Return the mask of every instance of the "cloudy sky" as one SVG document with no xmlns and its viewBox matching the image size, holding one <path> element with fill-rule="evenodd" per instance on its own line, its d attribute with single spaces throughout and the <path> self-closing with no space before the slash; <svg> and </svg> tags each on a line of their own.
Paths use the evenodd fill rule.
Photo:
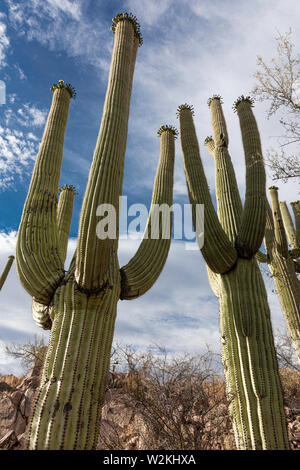
<svg viewBox="0 0 300 470">
<path fill-rule="evenodd" d="M 178 105 L 186 102 L 194 105 L 196 127 L 208 181 L 214 199 L 214 164 L 202 143 L 211 130 L 207 100 L 214 93 L 223 97 L 230 141 L 230 151 L 235 168 L 242 198 L 245 190 L 245 171 L 242 144 L 237 116 L 232 111 L 232 103 L 241 94 L 249 94 L 254 87 L 257 55 L 269 60 L 275 55 L 275 36 L 292 28 L 294 44 L 300 44 L 300 3 L 296 0 L 272 0 L 272 8 L 268 0 L 146 0 L 109 1 L 95 0 L 3 0 L 0 9 L 0 79 L 6 84 L 6 103 L 0 106 L 0 270 L 9 255 L 14 252 L 16 235 L 39 143 L 51 101 L 50 86 L 61 78 L 74 85 L 78 95 L 71 105 L 65 143 L 61 182 L 75 185 L 79 193 L 76 197 L 68 256 L 72 255 L 76 242 L 79 213 L 101 118 L 113 42 L 110 19 L 120 11 L 129 11 L 137 15 L 145 43 L 139 49 L 134 79 L 125 168 L 124 193 L 128 198 L 128 204 L 144 202 L 149 208 L 160 143 L 155 133 L 161 124 L 177 125 L 176 112 Z M 172 352 L 198 353 L 207 344 L 219 352 L 218 304 L 209 287 L 204 263 L 199 251 L 186 251 L 184 243 L 176 240 L 172 246 L 165 269 L 154 288 L 138 300 L 119 303 L 115 334 L 116 341 L 142 348 L 154 343 L 165 346 Z M 23 342 L 40 332 L 31 317 L 31 300 L 18 281 L 14 265 L 0 296 L 0 346 L 9 341 Z M 280 133 L 278 117 L 266 120 L 266 103 L 256 103 L 255 113 L 261 133 L 263 149 L 278 148 L 277 137 Z M 188 202 L 180 145 L 177 140 L 176 152 L 174 198 L 180 205 Z M 274 328 L 282 328 L 284 324 L 278 302 L 272 291 L 272 281 L 266 278 Z M 278 183 L 281 199 L 289 202 L 299 198 L 296 182 Z M 124 240 L 120 243 L 120 265 L 126 264 L 138 246 L 138 241 Z M 0 347 L 0 373 L 19 372 L 18 364 L 5 356 Z"/>
</svg>

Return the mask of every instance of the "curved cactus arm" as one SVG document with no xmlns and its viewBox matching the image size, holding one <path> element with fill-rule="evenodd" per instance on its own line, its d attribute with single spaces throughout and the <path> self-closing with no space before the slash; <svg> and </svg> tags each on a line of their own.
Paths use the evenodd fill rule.
<svg viewBox="0 0 300 470">
<path fill-rule="evenodd" d="M 24 207 L 18 234 L 16 253 L 16 260 L 18 273 L 20 280 L 27 292 L 39 302 L 48 304 L 57 286 L 64 275 L 63 263 L 60 256 L 57 232 L 56 214 L 57 210 L 57 190 L 59 182 L 63 151 L 64 136 L 67 122 L 69 106 L 71 95 L 68 87 L 64 86 L 53 87 L 53 99 L 33 173 L 29 190 Z"/>
<path fill-rule="evenodd" d="M 297 248 L 296 233 L 292 218 L 286 203 L 285 201 L 284 201 L 279 202 L 282 219 L 282 221 L 288 238 L 290 249 L 293 250 Z"/>
<path fill-rule="evenodd" d="M 129 300 L 141 296 L 154 284 L 161 272 L 165 264 L 168 254 L 171 241 L 172 219 L 173 183 L 174 161 L 175 150 L 174 139 L 174 134 L 170 128 L 165 127 L 160 136 L 160 156 L 154 184 L 151 207 L 143 239 L 136 253 L 126 266 L 122 267 L 120 271 L 121 275 L 121 293 L 120 298 Z M 167 211 L 160 214 L 159 207 Z"/>
<path fill-rule="evenodd" d="M 47 306 L 42 304 L 38 302 L 33 299 L 32 306 L 32 315 L 34 320 L 39 327 L 45 330 L 50 330 L 52 326 L 52 321 L 50 313 L 50 311 L 52 308 L 51 306 Z"/>
<path fill-rule="evenodd" d="M 57 217 L 58 237 L 60 253 L 62 261 L 65 262 L 67 251 L 68 242 L 70 231 L 71 224 L 72 220 L 74 199 L 75 194 L 75 190 L 73 186 L 66 185 L 60 189 L 60 193 L 57 210 Z"/>
<path fill-rule="evenodd" d="M 296 230 L 296 240 L 297 248 L 300 249 L 300 201 L 293 201 L 295 202 L 291 202 L 291 205 L 294 213 Z"/>
<path fill-rule="evenodd" d="M 58 203 L 57 214 L 58 239 L 61 258 L 64 264 L 66 258 L 67 248 L 72 217 L 74 196 L 75 194 L 75 190 L 73 186 L 66 185 L 62 188 L 60 188 L 60 194 Z M 32 312 L 33 318 L 39 327 L 45 330 L 50 330 L 52 326 L 53 314 L 54 314 L 52 302 L 50 305 L 44 305 L 33 299 L 32 308 Z"/>
<path fill-rule="evenodd" d="M 277 250 L 285 259 L 288 255 L 288 245 L 285 231 L 280 209 L 279 201 L 278 196 L 278 188 L 272 185 L 269 189 L 270 197 L 271 197 L 272 211 L 274 228 L 274 232 L 277 248 Z"/>
<path fill-rule="evenodd" d="M 133 24 L 129 21 L 125 20 L 117 22 L 115 29 L 115 38 L 111 64 L 102 120 L 82 207 L 79 228 L 75 278 L 80 288 L 88 292 L 96 292 L 109 283 L 108 275 L 111 256 L 116 256 L 118 240 L 119 224 L 119 200 L 122 190 L 124 162 L 128 125 L 131 89 L 137 51 L 139 44 L 139 40 L 135 35 Z M 97 225 L 99 221 L 97 211 L 101 204 L 109 205 L 116 211 L 114 237 L 110 236 L 99 238 L 96 234 Z"/>
<path fill-rule="evenodd" d="M 212 97 L 209 102 L 214 141 L 214 150 L 213 154 L 215 165 L 215 172 L 216 192 L 218 215 L 221 224 L 225 232 L 228 236 L 231 242 L 234 243 L 239 229 L 242 211 L 242 206 L 235 174 L 231 159 L 228 150 L 228 134 L 220 97 Z"/>
<path fill-rule="evenodd" d="M 4 282 L 5 282 L 12 265 L 14 260 L 14 256 L 12 255 L 8 257 L 8 260 L 0 276 L 0 290 L 2 289 Z"/>
<path fill-rule="evenodd" d="M 191 110 L 187 107 L 179 107 L 178 111 L 180 123 L 181 144 L 184 162 L 184 166 L 186 177 L 190 202 L 192 205 L 194 229 L 196 225 L 195 215 L 196 211 L 196 204 L 204 204 L 204 222 L 205 238 L 204 245 L 201 250 L 206 262 L 212 271 L 216 273 L 223 273 L 229 271 L 233 266 L 237 259 L 237 253 L 221 225 L 213 205 L 203 167 L 201 160 L 198 142 L 195 129 Z"/>
<path fill-rule="evenodd" d="M 245 157 L 246 169 L 246 191 L 244 207 L 240 226 L 235 245 L 241 257 L 250 258 L 257 252 L 261 245 L 264 236 L 266 216 L 266 201 L 265 192 L 266 178 L 261 146 L 260 137 L 255 118 L 252 111 L 252 100 L 248 97 L 240 97 L 235 103 L 234 107 L 237 112 L 239 118 L 242 136 Z"/>
</svg>

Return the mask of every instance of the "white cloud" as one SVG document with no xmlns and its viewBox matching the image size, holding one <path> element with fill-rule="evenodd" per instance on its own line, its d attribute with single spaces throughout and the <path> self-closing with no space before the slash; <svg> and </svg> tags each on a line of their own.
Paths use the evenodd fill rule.
<svg viewBox="0 0 300 470">
<path fill-rule="evenodd" d="M 6 66 L 6 54 L 10 44 L 10 42 L 6 32 L 6 24 L 2 21 L 1 20 L 4 16 L 3 14 L 0 14 L 0 64 L 0 68 Z"/>
<path fill-rule="evenodd" d="M 46 110 L 42 110 L 37 108 L 33 105 L 31 106 L 27 104 L 26 104 L 17 110 L 17 119 L 19 124 L 23 126 L 30 127 L 39 127 L 43 126 L 46 120 L 47 112 Z"/>
<path fill-rule="evenodd" d="M 27 80 L 27 76 L 26 75 L 19 65 L 15 63 L 14 68 L 17 70 L 20 80 Z"/>
<path fill-rule="evenodd" d="M 36 40 L 51 50 L 59 51 L 63 51 L 68 55 L 72 57 L 80 57 L 85 61 L 97 67 L 106 72 L 109 66 L 109 48 L 113 39 L 107 27 L 101 29 L 101 18 L 91 18 L 88 20 L 82 13 L 82 2 L 78 0 L 74 1 L 64 0 L 46 0 L 44 3 L 39 0 L 33 0 L 30 2 L 20 2 L 7 0 L 9 11 L 9 18 L 11 23 L 15 28 L 18 34 L 25 36 L 29 41 Z"/>
<path fill-rule="evenodd" d="M 0 126 L 0 191 L 13 186 L 17 178 L 23 179 L 25 175 L 29 175 L 34 160 L 38 149 L 37 142 L 27 139 L 23 132 Z"/>
</svg>

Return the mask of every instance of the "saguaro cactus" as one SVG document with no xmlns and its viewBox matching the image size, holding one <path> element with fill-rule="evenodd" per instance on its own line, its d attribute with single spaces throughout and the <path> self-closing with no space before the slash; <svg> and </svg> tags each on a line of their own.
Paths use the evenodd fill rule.
<svg viewBox="0 0 300 470">
<path fill-rule="evenodd" d="M 64 87 L 54 89 L 53 100 L 20 225 L 17 248 L 17 260 L 19 276 L 24 286 L 39 304 L 51 307 L 50 315 L 52 323 L 50 342 L 41 380 L 40 388 L 34 407 L 31 424 L 29 449 L 90 449 L 95 447 L 99 432 L 101 410 L 106 384 L 118 300 L 137 297 L 147 291 L 158 277 L 166 260 L 171 239 L 143 239 L 137 253 L 127 265 L 120 270 L 117 257 L 119 222 L 118 216 L 116 223 L 116 238 L 97 238 L 96 231 L 98 221 L 97 210 L 103 204 L 110 204 L 118 210 L 122 186 L 131 90 L 137 50 L 141 40 L 138 23 L 132 15 L 118 14 L 113 23 L 115 38 L 108 83 L 102 119 L 81 212 L 77 247 L 68 272 L 64 271 L 62 252 L 59 242 L 59 225 L 56 221 L 57 215 L 57 190 L 61 165 L 62 149 L 70 96 L 69 90 Z M 172 205 L 175 130 L 168 125 L 161 130 L 159 162 L 154 186 L 152 203 Z M 167 221 L 171 225 L 171 215 Z"/>
<path fill-rule="evenodd" d="M 12 265 L 14 260 L 14 256 L 12 255 L 8 257 L 8 260 L 0 276 L 0 290 L 2 289 L 3 285 L 5 282 Z"/>
<path fill-rule="evenodd" d="M 289 331 L 300 363 L 300 282 L 296 275 L 297 261 L 293 259 L 292 254 L 295 254 L 300 247 L 297 243 L 296 232 L 285 202 L 279 203 L 277 187 L 273 186 L 269 188 L 271 198 L 272 210 L 267 203 L 267 218 L 265 236 L 264 240 L 267 256 L 264 258 L 259 258 L 260 262 L 267 262 L 272 275 L 282 310 L 284 314 Z M 286 232 L 290 243 L 291 250 L 289 250 Z"/>
<path fill-rule="evenodd" d="M 267 297 L 262 277 L 254 257 L 262 242 L 266 219 L 265 196 L 265 175 L 259 135 L 256 122 L 251 109 L 252 105 L 250 98 L 240 97 L 234 105 L 240 121 L 246 164 L 246 193 L 244 207 L 242 207 L 234 171 L 228 150 L 228 134 L 221 104 L 221 96 L 214 95 L 209 101 L 214 136 L 205 140 L 214 158 L 216 173 L 216 188 L 218 216 L 213 206 L 201 160 L 198 142 L 193 121 L 193 109 L 186 104 L 178 108 L 180 123 L 181 141 L 188 191 L 195 218 L 195 204 L 204 204 L 205 228 L 205 242 L 201 250 L 206 262 L 212 289 L 219 298 L 222 353 L 229 403 L 237 449 L 288 449 L 289 445 L 283 405 L 283 400 L 274 345 Z"/>
</svg>

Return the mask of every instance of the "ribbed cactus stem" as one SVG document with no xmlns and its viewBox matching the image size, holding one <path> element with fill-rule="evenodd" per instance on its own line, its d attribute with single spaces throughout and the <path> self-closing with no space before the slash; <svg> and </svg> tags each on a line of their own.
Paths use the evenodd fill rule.
<svg viewBox="0 0 300 470">
<path fill-rule="evenodd" d="M 291 202 L 291 205 L 294 213 L 296 230 L 296 238 L 297 248 L 300 249 L 300 201 L 293 201 L 295 202 Z"/>
<path fill-rule="evenodd" d="M 280 209 L 279 201 L 278 196 L 278 188 L 272 185 L 269 189 L 271 199 L 272 209 L 274 228 L 275 238 L 277 245 L 277 249 L 280 254 L 284 257 L 288 257 L 288 245 L 285 231 Z"/>
<path fill-rule="evenodd" d="M 53 323 L 50 342 L 43 372 L 39 394 L 36 401 L 31 426 L 30 449 L 90 449 L 95 447 L 100 427 L 101 406 L 103 401 L 110 358 L 110 352 L 120 286 L 117 266 L 111 263 L 111 276 L 114 287 L 101 296 L 94 294 L 87 296 L 78 290 L 71 276 L 66 284 L 57 290 L 54 300 L 55 318 Z"/>
<path fill-rule="evenodd" d="M 121 272 L 122 286 L 121 299 L 132 299 L 141 295 L 151 287 L 157 278 L 158 273 L 163 269 L 169 250 L 171 241 L 172 223 L 172 213 L 171 213 L 173 197 L 172 191 L 173 183 L 175 148 L 174 138 L 176 135 L 168 128 L 164 128 L 160 135 L 160 156 L 153 190 L 152 201 L 148 221 L 142 242 L 136 254 L 126 266 L 122 267 Z M 157 230 L 157 238 L 153 238 L 156 234 L 152 227 L 155 222 L 160 224 Z M 166 215 L 162 211 L 161 216 L 157 213 L 159 207 L 167 209 Z M 154 221 L 154 212 L 156 212 Z"/>
<path fill-rule="evenodd" d="M 229 141 L 226 123 L 223 112 L 222 106 L 222 102 L 221 98 L 217 96 L 213 96 L 209 101 L 209 106 L 211 113 L 211 120 L 214 142 L 216 147 L 228 147 Z"/>
<path fill-rule="evenodd" d="M 57 202 L 57 196 L 63 152 L 64 137 L 69 110 L 70 94 L 66 88 L 56 88 L 53 93 L 52 103 L 33 173 L 29 190 L 24 207 L 18 234 L 16 253 L 16 259 L 18 274 L 21 281 L 27 292 L 39 302 L 47 305 L 51 299 L 55 289 L 64 275 L 63 263 L 59 254 L 59 247 L 56 222 Z"/>
<path fill-rule="evenodd" d="M 266 206 L 265 191 L 266 179 L 263 159 L 259 132 L 255 118 L 252 111 L 252 103 L 247 98 L 236 101 L 236 110 L 239 118 L 245 155 L 246 173 L 246 190 L 244 207 L 238 235 L 236 241 L 236 247 L 241 257 L 250 258 L 257 252 L 260 247 L 263 238 L 266 218 Z"/>
<path fill-rule="evenodd" d="M 228 150 L 228 137 L 225 119 L 222 108 L 221 100 L 213 97 L 210 101 L 210 106 L 211 118 L 215 148 L 213 153 L 215 165 L 215 180 L 218 215 L 221 224 L 230 241 L 234 244 L 237 235 L 239 230 L 241 216 L 243 210 L 238 188 L 235 174 L 230 156 Z"/>
<path fill-rule="evenodd" d="M 119 219 L 119 198 L 122 193 L 123 173 L 127 136 L 131 90 L 134 70 L 139 41 L 135 36 L 133 25 L 128 21 L 121 21 L 116 24 L 114 45 L 102 120 L 82 207 L 79 228 L 75 278 L 79 286 L 87 291 L 97 291 L 109 282 L 108 276 L 110 260 L 112 253 L 116 253 L 118 243 Z M 96 228 L 99 218 L 96 214 L 98 206 L 104 203 L 113 205 L 117 212 L 116 239 L 107 238 L 103 240 L 95 236 Z"/>
<path fill-rule="evenodd" d="M 277 243 L 276 232 L 276 224 L 279 218 L 274 215 L 274 206 L 272 211 L 268 203 L 267 208 L 267 215 L 265 237 L 265 244 L 268 255 L 268 263 L 278 296 L 279 300 L 293 344 L 295 350 L 300 364 L 300 283 L 296 275 L 294 264 L 293 260 L 289 254 L 284 253 L 279 249 L 281 245 Z M 275 193 L 275 203 L 278 198 Z"/>
<path fill-rule="evenodd" d="M 267 450 L 276 449 L 289 449 L 289 444 L 283 404 L 283 396 L 280 382 L 266 292 L 260 272 L 254 260 L 239 259 L 236 268 L 229 273 L 220 276 L 220 324 L 223 354 L 223 358 L 230 412 L 233 422 L 237 449 Z"/>
<path fill-rule="evenodd" d="M 14 256 L 12 255 L 8 257 L 8 261 L 7 261 L 5 266 L 0 276 L 0 290 L 1 290 L 7 278 L 8 274 L 10 270 L 14 260 Z"/>
<path fill-rule="evenodd" d="M 205 236 L 204 246 L 201 250 L 206 261 L 211 270 L 216 273 L 223 273 L 231 269 L 237 260 L 237 253 L 221 225 L 219 221 L 213 205 L 200 156 L 200 152 L 191 110 L 187 108 L 184 108 L 179 111 L 181 142 L 181 146 L 184 157 L 184 165 L 190 201 L 192 205 L 194 227 L 196 227 L 195 213 L 195 204 L 204 204 Z"/>
<path fill-rule="evenodd" d="M 279 205 L 280 205 L 280 210 L 285 231 L 288 238 L 289 245 L 292 250 L 297 249 L 296 231 L 293 222 L 292 218 L 286 203 L 285 201 L 281 201 Z"/>
<path fill-rule="evenodd" d="M 59 246 L 61 258 L 63 262 L 65 262 L 67 251 L 68 242 L 70 230 L 72 219 L 74 199 L 75 191 L 73 187 L 67 185 L 61 189 L 58 203 L 57 212 L 57 225 Z"/>
</svg>

